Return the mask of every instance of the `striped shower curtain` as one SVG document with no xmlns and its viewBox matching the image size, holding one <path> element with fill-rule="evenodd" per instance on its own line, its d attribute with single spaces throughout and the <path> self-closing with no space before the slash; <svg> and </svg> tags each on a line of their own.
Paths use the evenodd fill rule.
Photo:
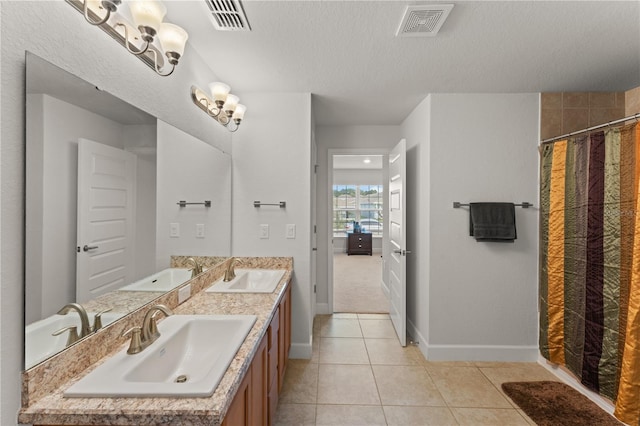
<svg viewBox="0 0 640 426">
<path fill-rule="evenodd" d="M 588 388 L 615 402 L 615 416 L 629 425 L 640 425 L 640 213 L 640 196 L 640 123 L 596 132 L 541 146 L 540 225 L 540 349 L 543 356 L 553 363 L 565 366 Z"/>
</svg>

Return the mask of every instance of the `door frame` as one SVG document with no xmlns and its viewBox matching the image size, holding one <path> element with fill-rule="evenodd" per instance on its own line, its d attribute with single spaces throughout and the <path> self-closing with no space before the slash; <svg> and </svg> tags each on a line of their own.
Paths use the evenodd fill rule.
<svg viewBox="0 0 640 426">
<path fill-rule="evenodd" d="M 334 172 L 333 163 L 334 155 L 384 155 L 383 164 L 387 164 L 390 149 L 378 148 L 342 148 L 340 149 L 328 149 L 327 164 L 327 192 L 328 196 L 327 209 L 327 279 L 328 303 L 329 313 L 333 315 L 334 309 L 334 297 L 333 293 L 334 283 L 333 274 L 334 266 L 333 257 L 334 253 L 333 240 L 333 206 L 332 202 L 333 196 L 333 184 Z M 383 168 L 383 180 L 385 187 L 387 186 L 388 174 L 388 168 Z M 388 245 L 388 236 L 383 233 L 383 254 L 386 243 Z M 382 281 L 386 284 L 385 270 L 383 266 L 383 272 Z M 388 217 L 385 216 L 383 226 L 388 226 Z M 388 197 L 384 197 L 385 202 L 384 209 L 388 207 Z"/>
</svg>

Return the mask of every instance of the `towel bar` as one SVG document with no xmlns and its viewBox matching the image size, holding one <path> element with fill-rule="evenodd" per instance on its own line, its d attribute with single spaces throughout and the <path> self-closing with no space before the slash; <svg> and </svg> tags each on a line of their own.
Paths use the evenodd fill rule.
<svg viewBox="0 0 640 426">
<path fill-rule="evenodd" d="M 254 204 L 253 202 L 254 207 L 258 208 L 262 206 L 277 206 L 281 208 L 285 208 L 286 207 L 286 203 L 285 201 L 281 201 L 278 203 L 263 203 L 259 201 L 254 201 Z"/>
<path fill-rule="evenodd" d="M 182 200 L 177 203 L 180 207 L 185 207 L 188 205 L 203 205 L 206 207 L 211 207 L 211 202 L 210 200 L 206 200 L 203 202 L 187 202 L 183 200 Z"/>
<path fill-rule="evenodd" d="M 514 204 L 514 206 L 519 207 L 526 208 L 533 207 L 533 204 L 528 202 L 523 202 L 519 204 Z M 466 204 L 458 202 L 453 202 L 453 208 L 460 208 L 465 206 L 469 206 L 471 204 Z"/>
</svg>

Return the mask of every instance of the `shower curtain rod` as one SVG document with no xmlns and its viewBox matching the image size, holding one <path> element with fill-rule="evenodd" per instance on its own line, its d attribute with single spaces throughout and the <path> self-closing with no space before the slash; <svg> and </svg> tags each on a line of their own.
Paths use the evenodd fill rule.
<svg viewBox="0 0 640 426">
<path fill-rule="evenodd" d="M 579 134 L 587 132 L 601 128 L 606 127 L 623 122 L 630 120 L 636 120 L 640 119 L 640 113 L 637 114 L 598 125 L 581 130 L 572 132 L 567 134 L 551 138 L 541 141 L 541 145 L 544 144 L 549 143 Z"/>
</svg>

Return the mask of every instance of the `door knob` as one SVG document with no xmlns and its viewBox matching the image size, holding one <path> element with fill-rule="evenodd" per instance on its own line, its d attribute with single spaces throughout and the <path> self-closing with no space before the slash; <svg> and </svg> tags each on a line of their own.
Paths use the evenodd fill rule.
<svg viewBox="0 0 640 426">
<path fill-rule="evenodd" d="M 412 252 L 408 250 L 396 249 L 397 250 L 393 250 L 393 253 L 399 254 L 403 256 L 406 256 L 406 254 L 410 254 Z"/>
<path fill-rule="evenodd" d="M 83 250 L 85 252 L 92 250 L 98 249 L 98 246 L 92 246 L 84 245 Z"/>
</svg>

